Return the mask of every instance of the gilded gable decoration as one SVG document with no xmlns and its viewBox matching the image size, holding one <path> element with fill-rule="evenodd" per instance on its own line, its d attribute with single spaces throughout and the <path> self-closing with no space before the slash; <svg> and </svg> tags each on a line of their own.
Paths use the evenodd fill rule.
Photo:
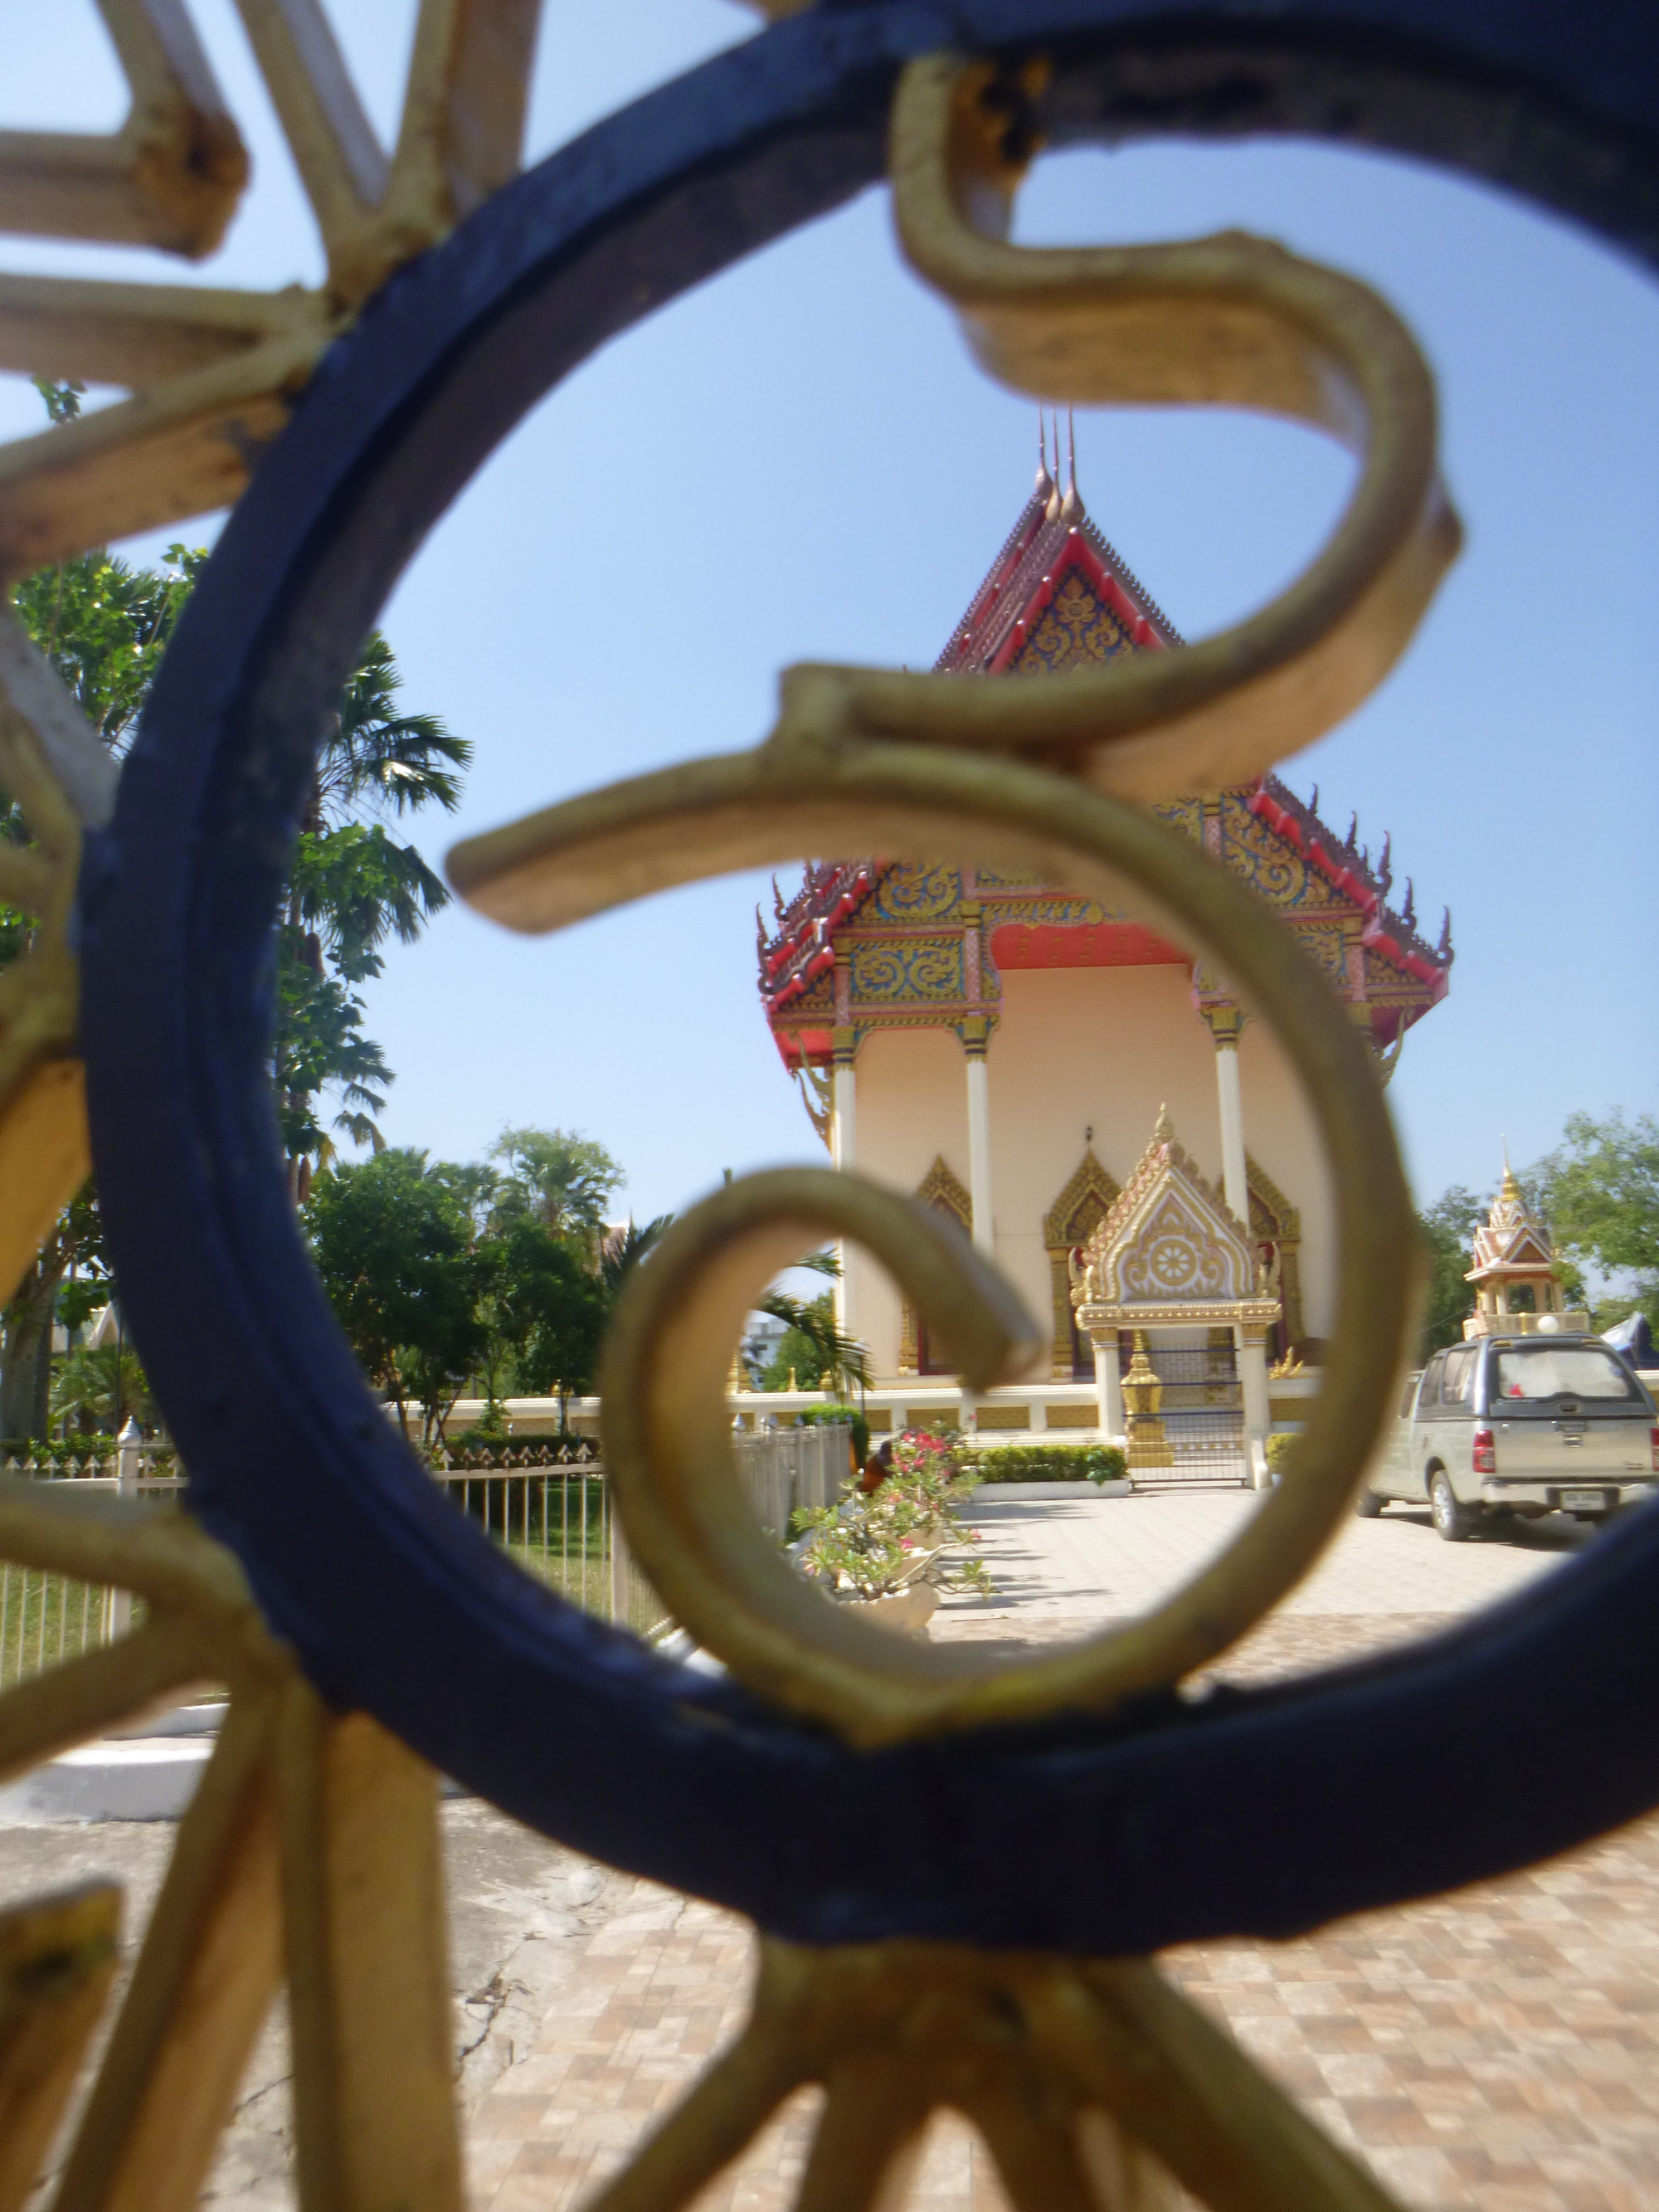
<svg viewBox="0 0 1659 2212">
<path fill-rule="evenodd" d="M 1250 1206 L 1250 1231 L 1258 1249 L 1271 1248 L 1270 1272 L 1281 1304 L 1284 1355 L 1302 1359 L 1315 1355 L 1322 1347 L 1310 1346 L 1304 1334 L 1301 1267 L 1302 1226 L 1299 1212 L 1257 1161 L 1247 1153 L 1247 1173 Z"/>
<path fill-rule="evenodd" d="M 1256 1255 L 1252 1241 L 1176 1139 L 1166 1109 L 1161 1109 L 1152 1139 L 1124 1188 L 1088 1243 L 1073 1295 L 1079 1323 L 1092 1334 L 1158 1326 L 1231 1323 L 1267 1328 L 1279 1319 L 1279 1300 L 1258 1293 Z"/>
<path fill-rule="evenodd" d="M 1009 672 L 1017 675 L 1048 674 L 1104 661 L 1133 647 L 1128 630 L 1079 570 L 1074 569 L 1062 580 L 1019 653 L 1009 665 Z"/>
<path fill-rule="evenodd" d="M 915 1194 L 920 1202 L 951 1215 L 964 1231 L 972 1233 L 972 1202 L 970 1194 L 940 1154 L 936 1156 L 933 1163 Z"/>
<path fill-rule="evenodd" d="M 921 1203 L 951 1216 L 969 1236 L 972 1231 L 972 1202 L 970 1194 L 939 1153 L 914 1194 Z M 935 1371 L 927 1355 L 925 1331 L 921 1328 L 915 1310 L 907 1300 L 902 1305 L 898 1370 L 902 1375 Z"/>
<path fill-rule="evenodd" d="M 1042 1234 L 1050 1268 L 1054 1333 L 1051 1371 L 1054 1380 L 1071 1380 L 1079 1370 L 1079 1350 L 1072 1299 L 1070 1267 L 1073 1254 L 1084 1249 L 1121 1194 L 1119 1184 L 1101 1165 L 1091 1146 L 1043 1220 Z"/>
</svg>

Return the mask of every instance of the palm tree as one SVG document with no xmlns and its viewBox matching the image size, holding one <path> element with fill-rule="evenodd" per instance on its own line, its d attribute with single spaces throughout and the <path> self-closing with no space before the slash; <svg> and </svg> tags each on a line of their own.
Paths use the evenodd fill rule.
<svg viewBox="0 0 1659 2212">
<path fill-rule="evenodd" d="M 362 1004 L 348 988 L 380 974 L 387 937 L 410 944 L 449 902 L 449 891 L 414 846 L 394 839 L 385 821 L 434 804 L 453 812 L 472 748 L 434 715 L 398 712 L 399 671 L 384 635 L 372 633 L 343 692 L 320 752 L 291 868 L 279 952 L 279 1016 L 273 1068 L 293 1194 L 301 1202 L 307 1196 L 313 1159 L 326 1164 L 335 1148 L 313 1104 L 320 1091 L 332 1088 L 342 1103 L 332 1126 L 356 1143 L 380 1147 L 378 1121 L 390 1073 L 377 1047 L 362 1035 Z"/>
<path fill-rule="evenodd" d="M 676 1218 L 671 1212 L 654 1218 L 641 1227 L 630 1218 L 626 1224 L 611 1231 L 604 1239 L 599 1256 L 599 1273 L 609 1299 L 613 1304 L 636 1266 L 658 1243 Z"/>
<path fill-rule="evenodd" d="M 155 1429 L 158 1417 L 146 1375 L 136 1352 L 119 1341 L 76 1349 L 60 1364 L 53 1377 L 50 1401 L 51 1419 L 66 1421 L 82 1432 L 118 1433 L 126 1417 L 131 1414 L 145 1431 Z"/>
<path fill-rule="evenodd" d="M 538 1219 L 553 1237 L 582 1249 L 591 1261 L 597 1257 L 606 1203 L 623 1178 L 621 1166 L 601 1144 L 571 1132 L 507 1127 L 489 1150 L 489 1158 L 505 1161 L 507 1169 L 495 1206 L 496 1218 L 503 1223 L 527 1216 Z"/>
</svg>

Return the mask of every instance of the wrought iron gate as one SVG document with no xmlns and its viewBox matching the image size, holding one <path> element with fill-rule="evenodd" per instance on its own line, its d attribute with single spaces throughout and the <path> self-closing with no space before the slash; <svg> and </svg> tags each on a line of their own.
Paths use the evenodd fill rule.
<svg viewBox="0 0 1659 2212">
<path fill-rule="evenodd" d="M 1231 1331 L 1223 1341 L 1203 1346 L 1150 1348 L 1147 1356 L 1163 1386 L 1160 1412 L 1171 1461 L 1164 1468 L 1138 1467 L 1133 1474 L 1138 1487 L 1163 1482 L 1249 1484 L 1251 1471 L 1243 1429 L 1242 1391 Z"/>
</svg>

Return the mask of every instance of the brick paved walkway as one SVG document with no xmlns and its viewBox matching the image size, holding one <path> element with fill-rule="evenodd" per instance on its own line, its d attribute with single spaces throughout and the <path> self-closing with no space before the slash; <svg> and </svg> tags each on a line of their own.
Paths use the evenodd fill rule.
<svg viewBox="0 0 1659 2212">
<path fill-rule="evenodd" d="M 1170 1955 L 1167 1966 L 1412 2207 L 1481 2207 L 1481 2212 L 1636 2212 L 1659 2191 L 1659 1817 L 1567 1860 L 1431 1905 L 1352 1920 L 1297 1944 L 1215 1944 Z M 567 1937 L 559 1984 L 544 2018 L 477 2102 L 470 2133 L 473 2203 L 491 2212 L 562 2212 L 591 2191 L 740 2026 L 752 1948 L 744 1925 L 709 1907 L 611 1875 L 590 1932 Z M 936 1629 L 1018 1644 L 1073 1632 L 1139 1607 L 1192 1570 L 1250 1507 L 1239 1493 L 1063 1504 L 1056 1514 L 1005 1504 L 987 1514 L 988 1553 L 1004 1594 L 997 1607 L 939 1617 Z M 1421 1522 L 1395 1515 L 1353 1526 L 1285 1613 L 1260 1630 L 1218 1670 L 1243 1680 L 1292 1673 L 1428 1629 L 1542 1572 L 1583 1534 L 1544 1525 L 1523 1541 L 1444 1547 Z M 810 2135 L 813 2100 L 804 2096 L 701 2201 L 706 2212 L 769 2212 L 789 2204 Z M 912 2200 L 936 2212 L 1000 2212 L 1004 2201 L 986 2157 L 965 2127 L 939 2122 Z"/>
</svg>

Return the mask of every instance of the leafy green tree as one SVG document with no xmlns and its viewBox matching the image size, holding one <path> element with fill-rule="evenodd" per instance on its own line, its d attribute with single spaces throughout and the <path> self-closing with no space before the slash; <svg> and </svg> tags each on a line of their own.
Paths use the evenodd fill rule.
<svg viewBox="0 0 1659 2212">
<path fill-rule="evenodd" d="M 104 1275 L 102 1223 L 93 1184 L 89 1180 L 60 1216 L 0 1317 L 0 1435 L 11 1439 L 46 1435 L 50 1417 L 52 1322 L 71 1268 L 96 1280 Z"/>
<path fill-rule="evenodd" d="M 410 1400 L 421 1408 L 422 1440 L 430 1443 L 486 1350 L 486 1328 L 479 1309 L 490 1281 L 490 1261 L 477 1249 L 466 1214 L 450 1188 L 446 1169 L 431 1166 L 421 1151 L 386 1148 L 366 1163 L 339 1164 L 317 1176 L 305 1211 L 313 1256 L 333 1310 L 369 1381 L 396 1404 L 400 1425 L 408 1436 Z"/>
<path fill-rule="evenodd" d="M 147 1434 L 154 1434 L 159 1425 L 159 1416 L 143 1367 L 131 1345 L 109 1343 L 76 1348 L 60 1363 L 51 1383 L 50 1410 L 53 1423 L 61 1421 L 82 1433 L 118 1434 L 130 1415 Z"/>
<path fill-rule="evenodd" d="M 867 1356 L 862 1345 L 842 1333 L 836 1323 L 833 1292 L 823 1292 L 810 1301 L 802 1301 L 774 1286 L 761 1299 L 757 1309 L 786 1323 L 758 1386 L 761 1389 L 786 1389 L 792 1371 L 801 1389 L 817 1389 L 826 1375 L 836 1389 L 868 1382 Z M 838 1279 L 842 1271 L 834 1250 L 823 1249 L 807 1254 L 796 1265 L 803 1270 Z"/>
<path fill-rule="evenodd" d="M 504 1127 L 488 1156 L 506 1164 L 495 1201 L 496 1217 L 504 1224 L 519 1218 L 538 1219 L 550 1234 L 597 1260 L 604 1224 L 605 1207 L 624 1176 L 620 1165 L 601 1144 L 571 1132 L 527 1127 Z"/>
<path fill-rule="evenodd" d="M 1473 1264 L 1472 1239 L 1475 1228 L 1486 1218 L 1489 1206 L 1465 1187 L 1452 1186 L 1418 1216 L 1419 1225 L 1431 1252 L 1431 1276 L 1424 1308 L 1417 1357 L 1420 1364 L 1436 1350 L 1463 1341 L 1462 1322 L 1475 1310 L 1474 1287 L 1462 1279 Z"/>
<path fill-rule="evenodd" d="M 391 1073 L 379 1048 L 362 1034 L 363 1005 L 351 988 L 381 974 L 387 939 L 412 943 L 449 899 L 447 890 L 416 848 L 392 837 L 385 821 L 434 805 L 453 811 L 472 748 L 432 715 L 399 712 L 400 677 L 387 641 L 376 631 L 368 641 L 343 693 L 319 756 L 294 856 L 278 945 L 278 1019 L 272 1066 L 292 1189 L 303 1200 L 315 1166 L 332 1159 L 336 1147 L 319 1108 L 323 1092 L 332 1090 L 339 1104 L 331 1126 L 360 1145 L 380 1145 L 378 1122 Z"/>
<path fill-rule="evenodd" d="M 1659 1121 L 1644 1114 L 1630 1121 L 1617 1109 L 1601 1119 L 1579 1112 L 1567 1118 L 1562 1145 L 1534 1166 L 1530 1177 L 1559 1247 L 1581 1267 L 1587 1263 L 1605 1276 L 1626 1278 L 1632 1287 L 1598 1302 L 1595 1319 L 1604 1327 L 1638 1305 L 1659 1329 Z"/>
<path fill-rule="evenodd" d="M 556 1395 L 561 1400 L 561 1425 L 565 1425 L 568 1399 L 591 1391 L 610 1305 L 602 1280 L 568 1243 L 552 1235 L 537 1220 L 524 1217 L 504 1223 L 495 1241 L 496 1267 L 495 1297 L 502 1337 L 513 1350 L 517 1385 L 527 1395 Z"/>
<path fill-rule="evenodd" d="M 660 1241 L 675 1219 L 673 1213 L 664 1213 L 640 1227 L 631 1219 L 605 1237 L 599 1255 L 599 1273 L 608 1303 L 614 1304 L 636 1267 Z"/>
</svg>

